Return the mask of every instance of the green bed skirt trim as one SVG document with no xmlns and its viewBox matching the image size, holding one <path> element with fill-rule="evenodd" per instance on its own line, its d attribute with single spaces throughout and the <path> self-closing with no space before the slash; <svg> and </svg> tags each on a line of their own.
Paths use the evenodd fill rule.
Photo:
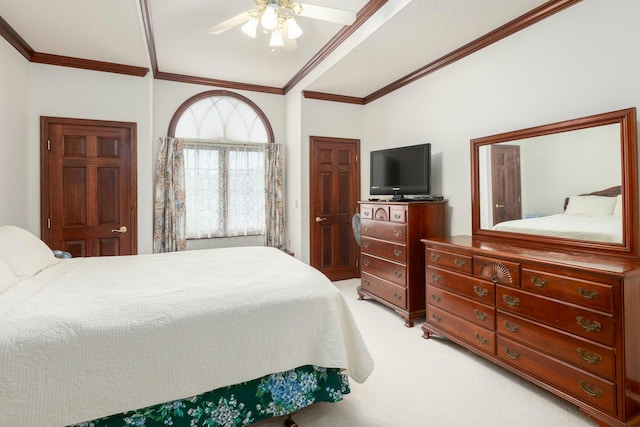
<svg viewBox="0 0 640 427">
<path fill-rule="evenodd" d="M 317 402 L 340 402 L 344 395 L 350 392 L 348 378 L 340 369 L 311 366 L 303 366 L 289 371 L 267 375 L 261 378 L 211 391 L 192 397 L 165 403 L 78 424 L 71 427 L 163 427 L 167 426 L 182 427 L 241 427 L 265 419 L 289 414 Z"/>
</svg>

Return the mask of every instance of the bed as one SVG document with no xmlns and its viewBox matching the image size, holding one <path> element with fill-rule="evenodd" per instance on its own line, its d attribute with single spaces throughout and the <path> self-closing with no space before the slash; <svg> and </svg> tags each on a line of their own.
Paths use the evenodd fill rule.
<svg viewBox="0 0 640 427">
<path fill-rule="evenodd" d="M 615 243 L 622 243 L 622 199 L 619 186 L 587 194 L 574 196 L 566 198 L 563 213 L 501 222 L 493 226 L 494 230 L 574 239 L 579 240 Z"/>
<path fill-rule="evenodd" d="M 62 259 L 55 258 L 47 246 L 31 234 L 14 226 L 0 227 L 0 421 L 3 427 L 19 426 L 184 425 L 245 425 L 267 417 L 284 415 L 317 401 L 339 401 L 349 390 L 347 377 L 363 383 L 373 369 L 373 361 L 342 295 L 323 274 L 277 249 L 264 247 L 218 249 L 135 256 Z M 239 395 L 254 396 L 252 402 L 239 401 Z"/>
</svg>

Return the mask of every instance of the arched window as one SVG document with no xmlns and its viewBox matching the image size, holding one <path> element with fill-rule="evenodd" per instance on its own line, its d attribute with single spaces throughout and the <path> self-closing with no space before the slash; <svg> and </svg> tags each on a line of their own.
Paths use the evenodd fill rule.
<svg viewBox="0 0 640 427">
<path fill-rule="evenodd" d="M 267 143 L 273 142 L 273 131 L 263 112 L 250 100 L 240 95 L 226 91 L 208 91 L 190 98 L 178 108 L 170 123 L 169 136 L 184 139 L 186 227 L 188 239 L 258 235 L 265 234 L 265 165 Z"/>
</svg>

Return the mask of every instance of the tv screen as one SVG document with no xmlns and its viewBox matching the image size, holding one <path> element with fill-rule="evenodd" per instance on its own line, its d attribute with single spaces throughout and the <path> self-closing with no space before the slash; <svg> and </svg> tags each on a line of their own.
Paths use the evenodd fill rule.
<svg viewBox="0 0 640 427">
<path fill-rule="evenodd" d="M 431 180 L 431 154 L 430 143 L 408 146 L 375 151 L 371 151 L 370 164 L 370 195 L 392 195 L 394 199 L 400 199 L 407 195 L 429 195 Z"/>
</svg>

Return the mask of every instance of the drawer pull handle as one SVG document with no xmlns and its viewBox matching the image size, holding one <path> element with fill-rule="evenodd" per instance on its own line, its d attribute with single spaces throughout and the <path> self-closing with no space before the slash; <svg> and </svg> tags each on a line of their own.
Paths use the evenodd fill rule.
<svg viewBox="0 0 640 427">
<path fill-rule="evenodd" d="M 601 389 L 597 387 L 595 387 L 589 384 L 586 384 L 581 380 L 580 379 L 579 384 L 582 390 L 587 394 L 592 397 L 601 397 L 603 393 Z"/>
<path fill-rule="evenodd" d="M 394 276 L 398 278 L 401 278 L 403 274 L 402 273 L 402 272 L 395 270 L 394 271 Z"/>
<path fill-rule="evenodd" d="M 370 230 L 370 226 L 364 225 L 366 226 L 363 226 L 364 231 L 368 231 Z"/>
<path fill-rule="evenodd" d="M 400 294 L 396 293 L 393 294 L 395 295 L 393 295 L 395 299 L 400 300 L 402 299 L 402 296 Z"/>
<path fill-rule="evenodd" d="M 480 286 L 475 285 L 473 289 L 474 289 L 475 294 L 479 296 L 480 297 L 485 297 L 488 295 L 489 291 L 486 289 Z"/>
<path fill-rule="evenodd" d="M 363 216 L 367 217 L 371 215 L 370 211 L 365 211 L 364 213 L 363 211 Z"/>
<path fill-rule="evenodd" d="M 394 214 L 394 218 L 396 219 L 400 219 L 403 217 L 399 214 Z"/>
<path fill-rule="evenodd" d="M 578 324 L 587 331 L 590 332 L 598 332 L 601 330 L 601 326 L 600 322 L 587 320 L 580 316 L 579 315 L 576 319 Z"/>
<path fill-rule="evenodd" d="M 440 296 L 436 294 L 432 294 L 432 296 L 431 297 L 433 301 L 437 303 L 441 301 L 441 297 Z"/>
<path fill-rule="evenodd" d="M 595 353 L 593 353 L 582 348 L 577 348 L 578 353 L 587 363 L 592 364 L 601 364 L 602 358 L 599 354 Z"/>
<path fill-rule="evenodd" d="M 435 322 L 439 322 L 443 319 L 441 317 L 434 313 L 432 313 L 432 318 Z"/>
<path fill-rule="evenodd" d="M 364 243 L 363 241 L 363 245 L 365 248 L 369 248 L 370 247 L 370 243 L 365 241 Z"/>
<path fill-rule="evenodd" d="M 511 323 L 507 321 L 503 321 L 503 324 L 505 328 L 509 331 L 513 333 L 518 333 L 519 331 L 519 325 Z"/>
<path fill-rule="evenodd" d="M 505 348 L 505 352 L 507 355 L 509 357 L 514 360 L 515 360 L 519 359 L 520 355 L 519 353 L 508 348 Z"/>
<path fill-rule="evenodd" d="M 482 321 L 487 321 L 489 317 L 489 315 L 485 312 L 479 311 L 481 310 L 474 309 L 474 313 L 476 317 L 477 318 Z"/>
<path fill-rule="evenodd" d="M 403 235 L 402 230 L 394 230 L 393 233 L 396 238 L 398 238 Z"/>
<path fill-rule="evenodd" d="M 578 293 L 586 299 L 592 300 L 594 299 L 598 299 L 599 295 L 598 291 L 588 289 L 578 288 Z"/>
<path fill-rule="evenodd" d="M 403 252 L 402 251 L 398 249 L 394 249 L 394 255 L 398 257 L 402 255 Z"/>
<path fill-rule="evenodd" d="M 457 257 L 454 261 L 455 265 L 459 267 L 459 268 L 463 268 L 465 266 L 466 262 L 465 260 L 457 259 Z"/>
<path fill-rule="evenodd" d="M 372 263 L 368 260 L 365 260 L 363 263 L 365 267 L 369 267 L 371 264 Z"/>
<path fill-rule="evenodd" d="M 489 340 L 485 337 L 477 333 L 475 333 L 475 337 L 480 344 L 487 344 Z"/>
<path fill-rule="evenodd" d="M 366 286 L 370 286 L 370 281 L 368 280 L 364 280 L 365 287 Z"/>
<path fill-rule="evenodd" d="M 533 276 L 531 276 L 531 281 L 535 287 L 542 288 L 546 286 L 547 284 L 547 280 Z"/>
<path fill-rule="evenodd" d="M 519 305 L 519 299 L 515 297 L 511 297 L 511 296 L 505 294 L 504 296 L 503 294 L 503 301 L 508 305 L 511 307 L 515 307 Z"/>
<path fill-rule="evenodd" d="M 440 259 L 441 255 L 436 253 L 431 253 L 431 256 L 434 261 L 438 261 Z"/>
<path fill-rule="evenodd" d="M 442 278 L 442 276 L 436 273 L 432 273 L 432 277 L 431 275 L 433 281 L 436 282 L 440 281 Z"/>
</svg>

